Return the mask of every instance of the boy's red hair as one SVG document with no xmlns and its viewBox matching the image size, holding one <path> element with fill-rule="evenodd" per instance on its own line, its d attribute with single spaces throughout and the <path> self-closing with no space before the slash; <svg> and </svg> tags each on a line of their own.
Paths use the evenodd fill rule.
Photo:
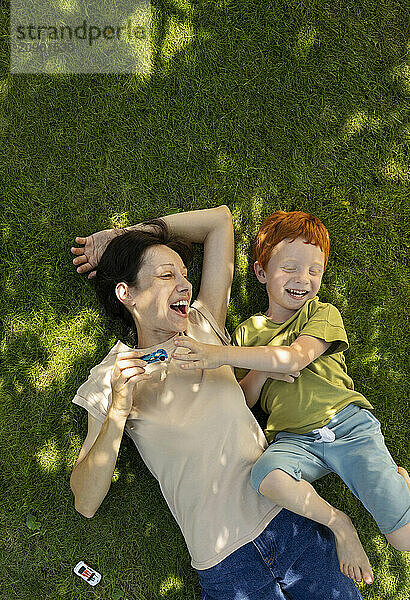
<svg viewBox="0 0 410 600">
<path fill-rule="evenodd" d="M 267 267 L 273 248 L 284 239 L 291 239 L 292 241 L 299 237 L 304 239 L 308 243 L 318 246 L 324 253 L 324 267 L 326 267 L 330 248 L 330 238 L 327 230 L 318 217 L 299 211 L 287 212 L 281 211 L 277 211 L 265 219 L 259 229 L 253 247 L 253 252 L 254 260 L 259 262 L 263 269 Z"/>
</svg>

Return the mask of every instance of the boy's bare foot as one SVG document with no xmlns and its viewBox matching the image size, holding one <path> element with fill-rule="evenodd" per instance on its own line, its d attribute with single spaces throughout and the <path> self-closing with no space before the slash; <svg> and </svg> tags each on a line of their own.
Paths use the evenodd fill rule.
<svg viewBox="0 0 410 600">
<path fill-rule="evenodd" d="M 397 468 L 399 474 L 403 476 L 406 482 L 409 489 L 410 489 L 410 477 L 407 471 L 407 470 L 402 467 L 399 466 L 398 469 Z"/>
<path fill-rule="evenodd" d="M 373 583 L 374 578 L 370 563 L 361 543 L 358 534 L 349 517 L 345 513 L 340 513 L 337 519 L 337 523 L 332 524 L 331 528 L 336 538 L 336 547 L 341 571 L 347 576 L 359 582 L 363 581 L 368 584 Z"/>
</svg>

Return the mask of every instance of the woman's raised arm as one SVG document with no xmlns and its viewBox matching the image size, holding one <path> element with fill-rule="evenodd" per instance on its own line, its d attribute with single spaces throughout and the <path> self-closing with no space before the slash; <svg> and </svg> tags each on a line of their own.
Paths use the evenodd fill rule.
<svg viewBox="0 0 410 600">
<path fill-rule="evenodd" d="M 204 255 L 201 282 L 198 298 L 201 302 L 213 315 L 220 327 L 224 327 L 229 300 L 234 268 L 234 243 L 232 217 L 228 207 L 223 205 L 215 208 L 179 213 L 161 217 L 174 234 L 194 243 L 202 243 L 204 247 Z M 139 224 L 122 230 L 118 229 L 106 230 L 96 233 L 85 238 L 77 237 L 75 241 L 85 247 L 74 247 L 70 250 L 76 256 L 73 261 L 79 273 L 88 273 L 88 278 L 92 278 L 95 274 L 95 268 L 108 243 L 116 236 L 126 231 L 144 228 L 144 224 Z"/>
<path fill-rule="evenodd" d="M 200 288 L 198 296 L 198 300 L 211 312 L 220 327 L 224 329 L 231 288 L 234 268 L 234 238 L 231 212 L 227 206 L 223 205 L 215 208 L 170 215 L 163 219 L 174 233 L 194 243 L 202 243 L 204 247 L 204 253 Z"/>
</svg>

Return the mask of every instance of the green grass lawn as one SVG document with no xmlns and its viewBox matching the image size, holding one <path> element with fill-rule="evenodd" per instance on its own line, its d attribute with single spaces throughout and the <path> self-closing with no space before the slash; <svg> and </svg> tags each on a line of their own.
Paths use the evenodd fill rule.
<svg viewBox="0 0 410 600">
<path fill-rule="evenodd" d="M 252 313 L 265 309 L 266 299 L 251 271 L 250 244 L 260 220 L 275 209 L 304 210 L 318 215 L 329 229 L 333 246 L 320 297 L 341 309 L 352 346 L 345 356 L 356 386 L 372 403 L 394 459 L 409 469 L 408 442 L 408 275 L 409 217 L 408 114 L 410 83 L 406 55 L 407 14 L 405 1 L 277 0 L 153 0 L 154 34 L 153 68 L 150 77 L 119 75 L 10 75 L 3 27 L 3 74 L 0 79 L 0 125 L 4 138 L 0 166 L 2 251 L 1 351 L 0 600 L 115 600 L 200 599 L 200 590 L 181 535 L 155 483 L 130 442 L 124 440 L 111 488 L 95 517 L 89 521 L 75 512 L 68 478 L 86 431 L 86 413 L 70 403 L 75 391 L 116 340 L 100 313 L 90 284 L 74 272 L 69 251 L 75 236 L 116 225 L 127 225 L 172 211 L 229 205 L 235 221 L 237 265 L 227 327 L 231 329 Z M 330 476 L 316 484 L 319 492 L 352 517 L 375 570 L 375 584 L 361 591 L 367 600 L 404 600 L 409 585 L 408 558 L 388 547 L 371 518 L 337 477 Z M 93 589 L 71 573 L 75 564 L 83 558 L 103 574 L 102 582 Z M 198 290 L 199 256 L 193 264 L 192 280 Z"/>
</svg>

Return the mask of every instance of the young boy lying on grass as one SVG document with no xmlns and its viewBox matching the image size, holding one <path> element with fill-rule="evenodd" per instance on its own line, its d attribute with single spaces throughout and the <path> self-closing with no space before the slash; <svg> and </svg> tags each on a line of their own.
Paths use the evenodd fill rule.
<svg viewBox="0 0 410 600">
<path fill-rule="evenodd" d="M 269 415 L 265 432 L 270 445 L 253 467 L 252 484 L 257 491 L 287 509 L 328 526 L 335 535 L 341 570 L 349 577 L 372 584 L 373 576 L 370 564 L 350 519 L 319 496 L 310 483 L 330 472 L 337 473 L 374 517 L 381 531 L 397 550 L 410 550 L 410 480 L 406 470 L 396 466 L 385 445 L 378 421 L 369 410 L 373 407 L 362 395 L 354 390 L 353 382 L 347 373 L 343 352 L 349 347 L 340 312 L 333 305 L 320 302 L 317 296 L 328 258 L 330 245 L 328 232 L 318 218 L 299 211 L 286 213 L 279 211 L 267 218 L 259 230 L 254 246 L 254 269 L 258 280 L 266 286 L 270 306 L 265 314 L 259 313 L 249 318 L 236 329 L 233 338 L 234 347 L 206 345 L 187 338 L 177 338 L 174 344 L 191 349 L 188 355 L 175 355 L 184 369 L 206 368 L 210 369 L 225 365 L 240 367 L 241 385 L 250 408 L 260 399 L 262 408 Z M 279 382 L 268 377 L 271 372 L 283 373 L 286 379 Z"/>
</svg>

